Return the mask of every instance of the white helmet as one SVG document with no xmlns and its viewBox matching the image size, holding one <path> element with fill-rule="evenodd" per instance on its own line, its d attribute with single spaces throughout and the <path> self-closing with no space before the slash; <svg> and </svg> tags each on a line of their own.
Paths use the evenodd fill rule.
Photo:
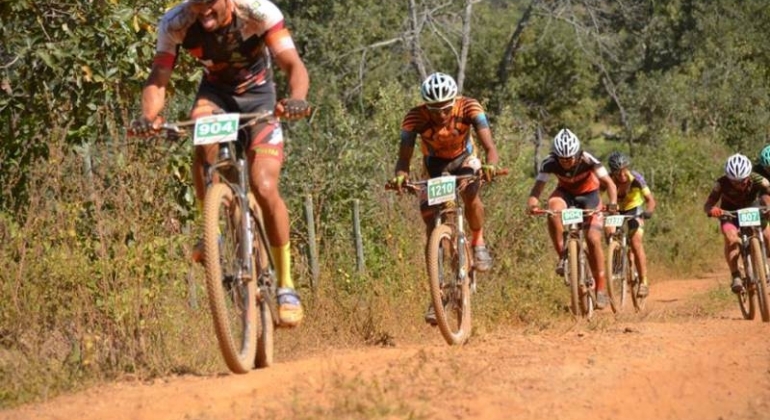
<svg viewBox="0 0 770 420">
<path fill-rule="evenodd" d="M 458 88 L 454 79 L 450 75 L 438 72 L 432 74 L 424 80 L 421 86 L 421 93 L 422 97 L 426 103 L 436 103 L 448 101 L 454 99 L 457 95 Z"/>
<path fill-rule="evenodd" d="M 752 163 L 747 157 L 741 154 L 734 154 L 728 158 L 725 164 L 725 173 L 730 180 L 736 181 L 740 181 L 746 178 L 750 175 L 752 168 Z"/>
<path fill-rule="evenodd" d="M 553 143 L 553 151 L 558 157 L 567 158 L 577 155 L 580 149 L 580 142 L 576 135 L 568 129 L 561 129 L 555 137 Z"/>
</svg>

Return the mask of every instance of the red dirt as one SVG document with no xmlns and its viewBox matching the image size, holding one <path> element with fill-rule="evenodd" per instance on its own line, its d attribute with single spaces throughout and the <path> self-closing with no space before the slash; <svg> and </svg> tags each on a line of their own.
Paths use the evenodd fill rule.
<svg viewBox="0 0 770 420">
<path fill-rule="evenodd" d="M 671 280 L 653 284 L 647 309 L 641 314 L 624 314 L 616 318 L 604 311 L 591 324 L 581 321 L 543 331 L 527 329 L 507 329 L 474 336 L 468 344 L 459 348 L 445 345 L 438 332 L 427 327 L 423 343 L 384 348 L 365 347 L 358 350 L 335 350 L 243 375 L 226 375 L 214 377 L 174 377 L 152 383 L 113 383 L 78 394 L 62 396 L 48 402 L 0 412 L 0 419 L 131 419 L 361 418 L 524 419 L 770 419 L 770 324 L 743 320 L 736 305 L 732 305 L 722 314 L 708 315 L 686 300 L 717 287 L 727 288 L 726 280 L 715 276 L 703 279 Z"/>
</svg>

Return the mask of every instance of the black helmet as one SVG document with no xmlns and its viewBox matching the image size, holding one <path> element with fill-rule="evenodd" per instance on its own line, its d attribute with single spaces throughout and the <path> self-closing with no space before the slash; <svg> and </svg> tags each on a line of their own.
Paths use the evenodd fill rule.
<svg viewBox="0 0 770 420">
<path fill-rule="evenodd" d="M 629 166 L 630 162 L 629 158 L 623 154 L 619 152 L 615 151 L 610 154 L 608 159 L 609 163 L 609 168 L 612 173 L 617 172 L 624 168 Z"/>
</svg>

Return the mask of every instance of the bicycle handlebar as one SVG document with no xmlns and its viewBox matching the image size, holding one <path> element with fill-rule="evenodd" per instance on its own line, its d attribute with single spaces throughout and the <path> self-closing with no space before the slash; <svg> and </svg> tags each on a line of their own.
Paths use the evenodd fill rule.
<svg viewBox="0 0 770 420">
<path fill-rule="evenodd" d="M 156 135 L 163 131 L 164 131 L 168 134 L 181 135 L 189 134 L 187 128 L 195 125 L 197 119 L 174 122 L 165 122 L 158 127 L 152 135 Z M 275 115 L 274 111 L 262 111 L 264 112 L 246 113 L 239 114 L 239 120 L 248 120 L 244 123 L 239 125 L 238 130 L 254 125 L 258 123 L 267 121 L 274 117 L 281 117 Z M 128 135 L 133 136 L 137 134 L 130 127 L 128 130 Z M 210 116 L 198 117 L 203 118 Z"/>
<path fill-rule="evenodd" d="M 414 194 L 418 192 L 426 186 L 428 182 L 428 179 L 413 181 L 405 180 L 401 187 L 402 189 Z M 478 180 L 483 179 L 483 174 L 481 170 L 479 170 L 472 174 L 455 175 L 456 179 L 459 180 L 471 179 Z M 509 175 L 509 168 L 502 168 L 495 171 L 494 178 L 500 176 Z M 385 190 L 398 190 L 398 186 L 393 183 L 391 179 L 385 183 Z"/>
</svg>

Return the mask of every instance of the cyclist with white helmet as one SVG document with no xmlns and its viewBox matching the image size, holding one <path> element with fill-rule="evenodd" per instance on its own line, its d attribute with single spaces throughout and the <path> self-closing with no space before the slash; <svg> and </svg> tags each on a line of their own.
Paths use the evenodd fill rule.
<svg viewBox="0 0 770 420">
<path fill-rule="evenodd" d="M 762 176 L 752 172 L 752 163 L 747 157 L 741 154 L 734 154 L 727 159 L 724 169 L 725 174 L 716 180 L 712 189 L 704 205 L 704 210 L 709 217 L 720 218 L 723 214 L 723 209 L 732 211 L 756 205 L 758 201 L 764 206 L 770 206 L 770 182 Z M 739 231 L 737 220 L 733 218 L 724 218 L 719 221 L 724 240 L 724 255 L 732 277 L 731 289 L 735 293 L 741 293 L 743 289 L 740 272 L 738 268 L 739 250 Z M 765 241 L 770 243 L 770 230 L 764 217 L 762 223 L 764 231 Z"/>
<path fill-rule="evenodd" d="M 490 180 L 499 165 L 499 158 L 485 111 L 476 99 L 458 95 L 458 88 L 454 78 L 438 71 L 426 78 L 421 85 L 421 95 L 424 102 L 408 111 L 401 124 L 399 155 L 395 167 L 395 177 L 391 182 L 399 188 L 410 177 L 410 162 L 419 136 L 423 162 L 423 176 L 436 177 L 445 172 L 456 175 L 471 174 L 481 169 Z M 466 214 L 471 232 L 471 243 L 474 255 L 474 265 L 479 272 L 488 271 L 492 265 L 492 259 L 486 246 L 483 234 L 484 216 L 484 207 L 478 192 L 479 183 L 475 183 L 464 190 L 463 198 Z M 421 203 L 421 213 L 429 235 L 433 225 L 433 213 L 424 199 Z M 484 165 L 477 155 L 477 146 L 470 132 L 475 131 L 476 138 L 485 152 Z M 429 310 L 425 317 L 426 322 L 435 324 L 435 316 L 431 311 L 433 307 L 429 304 Z"/>
<path fill-rule="evenodd" d="M 586 209 L 598 209 L 602 207 L 600 188 L 606 189 L 609 201 L 607 207 L 610 212 L 618 212 L 616 187 L 602 163 L 591 154 L 581 149 L 579 138 L 570 129 L 562 129 L 554 138 L 552 151 L 541 163 L 539 171 L 527 202 L 528 211 L 532 213 L 539 208 L 539 199 L 552 173 L 557 179 L 557 186 L 548 198 L 547 206 L 550 211 L 560 211 L 571 206 Z M 588 248 L 589 264 L 595 280 L 597 293 L 596 308 L 603 309 L 608 303 L 604 270 L 603 229 L 603 215 L 599 212 L 588 217 L 585 225 Z M 556 273 L 563 276 L 566 256 L 563 240 L 563 226 L 559 217 L 549 217 L 548 222 L 549 234 L 554 248 L 559 258 Z"/>
<path fill-rule="evenodd" d="M 634 255 L 634 262 L 638 270 L 641 282 L 638 292 L 639 297 L 646 297 L 649 293 L 649 286 L 647 275 L 646 255 L 643 244 L 644 220 L 651 218 L 656 206 L 656 201 L 642 174 L 630 168 L 630 159 L 622 153 L 615 151 L 608 156 L 608 164 L 610 172 L 610 176 L 616 185 L 619 210 L 621 214 L 637 216 L 628 222 L 628 236 L 630 240 L 630 245 Z M 608 236 L 614 232 L 613 226 L 606 228 Z"/>
</svg>

